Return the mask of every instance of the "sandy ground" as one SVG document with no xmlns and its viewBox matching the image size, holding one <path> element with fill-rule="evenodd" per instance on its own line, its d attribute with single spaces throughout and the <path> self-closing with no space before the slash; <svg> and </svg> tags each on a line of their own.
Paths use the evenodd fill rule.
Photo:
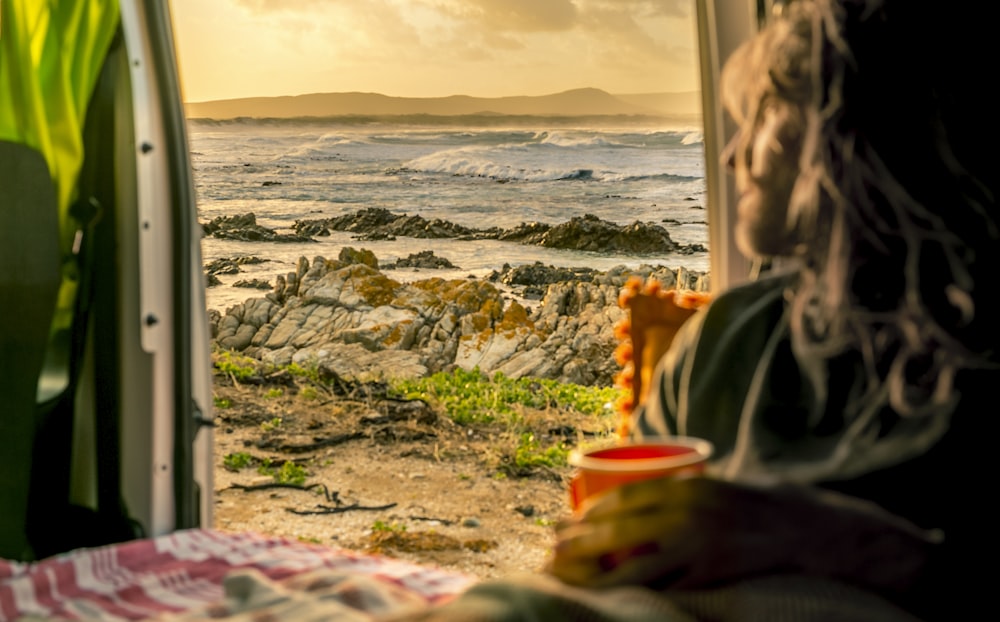
<svg viewBox="0 0 1000 622">
<path fill-rule="evenodd" d="M 459 426 L 420 401 L 404 402 L 328 394 L 305 400 L 299 386 L 285 378 L 278 397 L 273 385 L 239 385 L 219 376 L 215 385 L 216 412 L 214 528 L 226 531 L 253 531 L 414 561 L 487 578 L 542 568 L 554 539 L 553 524 L 569 512 L 566 489 L 570 467 L 525 470 L 513 467 L 511 430 Z M 592 420 L 567 418 L 566 413 L 534 413 L 532 421 L 539 439 L 553 440 L 551 433 L 600 434 Z M 276 479 L 260 468 L 307 474 L 302 484 L 276 487 Z M 239 455 L 247 464 L 237 469 L 232 462 Z"/>
</svg>

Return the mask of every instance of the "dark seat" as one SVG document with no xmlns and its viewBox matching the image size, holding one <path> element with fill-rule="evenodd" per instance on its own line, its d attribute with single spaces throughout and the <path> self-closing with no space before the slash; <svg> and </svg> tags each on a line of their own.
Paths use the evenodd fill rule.
<svg viewBox="0 0 1000 622">
<path fill-rule="evenodd" d="M 23 559 L 30 556 L 26 533 L 26 522 L 35 427 L 36 395 L 39 376 L 44 360 L 60 283 L 59 227 L 56 193 L 47 164 L 39 152 L 22 144 L 0 141 L 0 400 L 0 455 L 4 455 L 4 466 L 0 471 L 0 558 Z"/>
</svg>

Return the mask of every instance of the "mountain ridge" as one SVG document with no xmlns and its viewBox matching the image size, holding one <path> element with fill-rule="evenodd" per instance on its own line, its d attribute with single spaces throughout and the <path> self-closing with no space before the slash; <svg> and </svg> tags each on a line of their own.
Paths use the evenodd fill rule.
<svg viewBox="0 0 1000 622">
<path fill-rule="evenodd" d="M 378 93 L 358 92 L 314 93 L 291 96 L 255 97 L 185 103 L 186 116 L 193 119 L 265 118 L 322 117 L 357 115 L 469 115 L 473 114 L 570 116 L 601 115 L 663 116 L 700 114 L 700 96 L 698 92 L 620 94 L 614 95 L 596 88 L 580 88 L 542 96 L 511 96 L 487 98 L 462 95 L 422 98 L 390 96 Z"/>
</svg>

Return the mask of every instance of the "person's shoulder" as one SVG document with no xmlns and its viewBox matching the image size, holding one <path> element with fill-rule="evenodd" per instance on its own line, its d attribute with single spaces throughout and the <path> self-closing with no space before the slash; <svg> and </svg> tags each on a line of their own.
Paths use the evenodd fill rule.
<svg viewBox="0 0 1000 622">
<path fill-rule="evenodd" d="M 785 293 L 794 282 L 796 275 L 792 273 L 774 273 L 727 289 L 715 296 L 709 304 L 704 307 L 684 324 L 675 339 L 675 355 L 679 357 L 689 352 L 704 351 L 715 353 L 731 348 L 735 351 L 745 351 L 747 347 L 759 349 L 775 330 L 779 330 L 784 324 L 782 320 L 786 310 Z"/>
<path fill-rule="evenodd" d="M 729 288 L 715 297 L 707 309 L 709 315 L 718 316 L 724 316 L 765 313 L 769 314 L 784 306 L 785 293 L 794 282 L 797 273 L 788 273 L 767 274 L 758 279 Z"/>
</svg>

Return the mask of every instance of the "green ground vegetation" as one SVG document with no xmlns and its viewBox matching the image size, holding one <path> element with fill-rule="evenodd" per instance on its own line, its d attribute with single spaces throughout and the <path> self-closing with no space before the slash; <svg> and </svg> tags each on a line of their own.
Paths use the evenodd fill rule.
<svg viewBox="0 0 1000 622">
<path fill-rule="evenodd" d="M 420 399 L 439 406 L 457 423 L 507 423 L 518 420 L 525 408 L 573 410 L 598 417 L 609 415 L 621 389 L 606 387 L 593 387 L 564 383 L 546 379 L 524 378 L 512 379 L 499 372 L 489 376 L 476 369 L 470 371 L 459 369 L 452 372 L 440 372 L 424 378 L 401 380 L 390 383 L 390 393 L 402 398 Z"/>
<path fill-rule="evenodd" d="M 497 476 L 518 475 L 564 466 L 571 446 L 583 440 L 578 436 L 541 432 L 565 421 L 586 421 L 590 440 L 612 436 L 616 427 L 618 414 L 614 406 L 622 396 L 622 390 L 615 387 L 586 386 L 535 378 L 511 378 L 501 373 L 487 375 L 477 368 L 470 370 L 458 369 L 415 379 L 391 379 L 379 384 L 386 397 L 424 401 L 439 413 L 460 425 L 478 430 L 493 429 L 498 440 Z M 213 353 L 215 372 L 238 383 L 260 383 L 261 379 L 282 377 L 293 380 L 282 388 L 272 387 L 264 390 L 264 398 L 275 399 L 285 394 L 296 395 L 297 399 L 316 400 L 335 394 L 333 382 L 314 365 L 293 364 L 285 366 L 276 366 L 248 357 L 224 351 Z M 279 481 L 298 479 L 301 473 L 281 473 L 265 464 L 262 469 Z M 282 425 L 279 417 L 260 424 L 264 431 L 276 429 Z"/>
</svg>

